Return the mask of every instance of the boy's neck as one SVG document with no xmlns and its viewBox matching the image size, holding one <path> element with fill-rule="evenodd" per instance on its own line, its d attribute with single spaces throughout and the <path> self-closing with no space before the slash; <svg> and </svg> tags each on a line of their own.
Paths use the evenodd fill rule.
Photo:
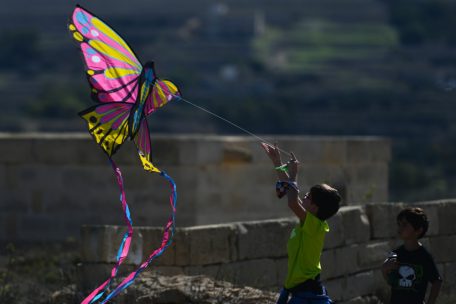
<svg viewBox="0 0 456 304">
<path fill-rule="evenodd" d="M 404 240 L 404 248 L 408 251 L 413 251 L 419 249 L 421 247 L 421 243 L 417 242 L 419 241 L 415 239 L 411 240 Z"/>
</svg>

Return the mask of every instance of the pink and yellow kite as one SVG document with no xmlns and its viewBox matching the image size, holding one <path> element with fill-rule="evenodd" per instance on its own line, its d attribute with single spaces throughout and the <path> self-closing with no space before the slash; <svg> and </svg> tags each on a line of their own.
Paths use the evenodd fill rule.
<svg viewBox="0 0 456 304">
<path fill-rule="evenodd" d="M 122 205 L 124 216 L 128 229 L 123 238 L 117 254 L 117 262 L 113 268 L 110 277 L 92 292 L 82 303 L 106 303 L 131 284 L 140 273 L 171 244 L 174 233 L 177 192 L 173 179 L 163 171 L 159 169 L 152 163 L 150 135 L 146 117 L 167 103 L 182 96 L 177 87 L 169 81 L 158 79 L 153 61 L 142 65 L 135 54 L 126 42 L 102 20 L 80 6 L 76 6 L 70 18 L 69 27 L 72 36 L 79 46 L 82 53 L 86 73 L 91 89 L 91 94 L 97 104 L 81 112 L 80 116 L 86 121 L 89 132 L 97 143 L 107 155 L 115 172 L 121 194 L 120 198 Z M 171 185 L 170 203 L 172 210 L 170 218 L 165 226 L 161 246 L 153 251 L 137 270 L 128 275 L 121 283 L 111 290 L 111 284 L 117 273 L 119 267 L 128 255 L 133 230 L 131 217 L 126 198 L 121 171 L 115 163 L 112 157 L 123 144 L 127 138 L 134 141 L 143 167 L 146 171 L 158 173 L 166 179 Z"/>
</svg>

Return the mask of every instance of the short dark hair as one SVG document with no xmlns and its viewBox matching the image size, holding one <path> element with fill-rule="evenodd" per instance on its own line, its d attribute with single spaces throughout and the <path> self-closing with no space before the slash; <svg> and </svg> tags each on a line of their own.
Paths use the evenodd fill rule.
<svg viewBox="0 0 456 304">
<path fill-rule="evenodd" d="M 419 235 L 418 239 L 423 237 L 426 233 L 428 229 L 429 225 L 429 221 L 428 221 L 427 217 L 422 208 L 414 207 L 409 207 L 404 209 L 399 213 L 397 217 L 397 221 L 404 219 L 412 225 L 415 230 L 422 228 L 423 232 Z"/>
<path fill-rule="evenodd" d="M 310 197 L 312 202 L 318 206 L 318 210 L 316 216 L 321 220 L 325 220 L 336 214 L 339 209 L 339 205 L 341 200 L 341 197 L 336 189 L 332 188 L 327 185 L 323 184 L 318 184 L 320 185 L 315 185 L 311 187 L 310 192 Z"/>
</svg>

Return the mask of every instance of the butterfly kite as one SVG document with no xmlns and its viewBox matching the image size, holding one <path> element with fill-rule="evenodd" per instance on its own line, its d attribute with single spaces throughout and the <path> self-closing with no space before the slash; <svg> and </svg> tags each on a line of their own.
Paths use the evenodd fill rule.
<svg viewBox="0 0 456 304">
<path fill-rule="evenodd" d="M 92 98 L 98 103 L 78 114 L 86 121 L 90 133 L 96 142 L 108 156 L 112 167 L 116 175 L 121 194 L 120 198 L 124 214 L 125 221 L 128 227 L 117 253 L 117 261 L 111 272 L 110 277 L 83 300 L 82 304 L 95 303 L 105 303 L 129 286 L 140 273 L 171 244 L 175 228 L 176 194 L 176 186 L 172 178 L 152 163 L 150 135 L 146 117 L 158 109 L 174 99 L 180 98 L 181 94 L 173 83 L 158 78 L 152 61 L 142 65 L 135 54 L 126 42 L 112 29 L 100 19 L 80 6 L 76 6 L 70 18 L 69 27 L 72 36 L 79 46 L 82 53 L 86 73 L 91 89 Z M 137 270 L 131 273 L 115 288 L 108 293 L 112 281 L 115 277 L 119 267 L 128 255 L 133 231 L 130 213 L 126 199 L 123 181 L 121 172 L 112 157 L 127 139 L 133 140 L 136 146 L 143 167 L 146 171 L 158 173 L 166 179 L 171 185 L 170 201 L 172 212 L 164 230 L 161 246 L 153 251 Z"/>
</svg>

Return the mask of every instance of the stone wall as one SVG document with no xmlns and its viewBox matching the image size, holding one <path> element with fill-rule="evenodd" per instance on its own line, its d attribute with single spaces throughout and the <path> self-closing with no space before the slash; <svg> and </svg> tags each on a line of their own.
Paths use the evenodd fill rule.
<svg viewBox="0 0 456 304">
<path fill-rule="evenodd" d="M 177 228 L 174 244 L 165 253 L 150 266 L 150 270 L 166 275 L 186 274 L 191 275 L 203 274 L 238 284 L 276 290 L 282 285 L 286 274 L 286 244 L 290 231 L 297 221 L 291 217 L 273 220 L 242 222 L 183 228 Z M 321 260 L 323 270 L 322 277 L 332 298 L 343 303 L 365 303 L 356 301 L 357 297 L 375 295 L 384 300 L 388 297 L 389 291 L 379 269 L 388 252 L 400 244 L 396 237 L 396 216 L 404 204 L 398 203 L 381 203 L 362 206 L 351 206 L 343 207 L 338 214 L 329 221 L 331 231 L 327 236 Z M 456 227 L 453 223 L 456 212 L 456 199 L 452 200 L 426 202 L 414 204 L 425 209 L 430 221 L 430 229 L 422 242 L 430 251 L 434 257 L 444 281 L 439 303 L 456 303 Z M 115 254 L 124 228 L 113 226 L 83 226 L 82 231 L 82 263 L 80 288 L 88 290 L 106 278 L 115 259 Z M 130 270 L 160 244 L 161 228 L 137 227 L 130 256 L 126 263 L 130 265 L 124 271 Z"/>
<path fill-rule="evenodd" d="M 123 224 L 123 220 L 115 177 L 106 156 L 91 139 L 89 134 L 0 134 L 0 211 L 0 241 L 39 241 L 60 240 L 70 237 L 79 237 L 79 227 L 84 224 Z M 241 136 L 157 135 L 153 134 L 152 145 L 154 160 L 160 168 L 167 171 L 176 181 L 178 192 L 178 223 L 179 227 L 216 223 L 274 218 L 287 216 L 288 212 L 275 198 L 274 189 L 275 173 L 269 161 L 254 138 Z M 283 149 L 295 152 L 302 164 L 299 178 L 302 189 L 324 181 L 334 184 L 342 192 L 346 204 L 374 201 L 388 201 L 388 163 L 390 159 L 390 142 L 386 139 L 370 137 L 265 137 L 271 141 L 277 140 Z M 126 142 L 114 158 L 123 172 L 127 196 L 134 224 L 159 226 L 166 221 L 170 211 L 168 204 L 169 187 L 166 181 L 158 175 L 143 171 L 132 142 Z"/>
</svg>

